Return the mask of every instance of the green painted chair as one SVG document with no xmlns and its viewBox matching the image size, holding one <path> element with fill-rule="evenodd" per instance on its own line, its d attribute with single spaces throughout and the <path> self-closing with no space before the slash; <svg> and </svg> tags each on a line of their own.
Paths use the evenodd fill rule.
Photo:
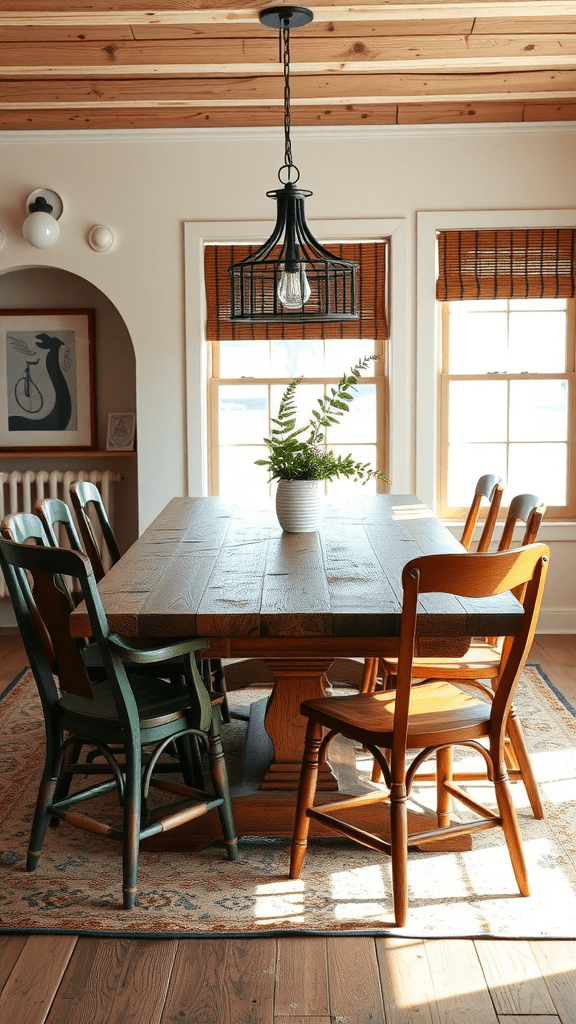
<svg viewBox="0 0 576 1024">
<path fill-rule="evenodd" d="M 90 562 L 84 554 L 60 548 L 16 543 L 1 537 L 0 561 L 42 704 L 46 733 L 46 757 L 31 833 L 25 870 L 35 871 L 50 818 L 55 818 L 122 843 L 123 883 L 123 908 L 130 909 L 135 905 L 139 842 L 217 808 L 229 859 L 237 860 L 238 852 L 220 730 L 220 707 L 214 706 L 198 672 L 195 653 L 205 648 L 208 641 L 198 638 L 136 648 L 109 629 Z M 62 577 L 79 581 L 106 677 L 98 681 L 91 680 L 69 629 L 70 602 L 58 584 Z M 185 781 L 194 773 L 189 756 L 191 738 L 207 747 L 212 793 L 161 777 L 180 771 Z M 116 789 L 122 812 L 122 825 L 115 825 L 76 811 L 78 805 Z M 185 658 L 185 682 L 180 684 L 137 674 L 139 667 L 163 662 L 173 657 Z M 55 679 L 38 626 L 38 612 L 45 627 L 61 675 Z M 152 787 L 176 795 L 176 804 L 150 807 L 149 797 Z M 70 794 L 70 777 L 104 775 L 104 780 L 88 782 Z M 68 754 L 87 748 L 99 750 L 103 761 L 87 757 L 80 763 Z M 178 746 L 179 762 L 162 757 L 174 742 Z"/>
<path fill-rule="evenodd" d="M 106 573 L 106 561 L 113 566 L 120 558 L 120 553 L 101 493 L 96 485 L 89 481 L 76 481 L 71 484 L 69 492 L 84 550 L 90 559 L 98 583 Z M 205 681 L 209 688 L 223 695 L 222 716 L 224 722 L 229 722 L 230 718 L 223 667 L 221 659 L 205 659 L 202 670 Z M 95 516 L 100 528 L 103 544 L 107 550 L 105 554 L 97 540 L 91 515 Z M 69 537 L 70 533 L 68 525 L 64 524 Z"/>
</svg>

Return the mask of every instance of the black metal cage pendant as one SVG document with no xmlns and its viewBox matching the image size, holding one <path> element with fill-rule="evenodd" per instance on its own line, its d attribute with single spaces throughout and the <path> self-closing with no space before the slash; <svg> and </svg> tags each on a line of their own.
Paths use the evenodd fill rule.
<svg viewBox="0 0 576 1024">
<path fill-rule="evenodd" d="M 304 202 L 312 193 L 297 187 L 300 173 L 292 161 L 290 137 L 289 34 L 290 26 L 307 24 L 313 17 L 312 12 L 304 8 L 277 7 L 264 10 L 259 17 L 262 23 L 280 29 L 280 46 L 283 41 L 285 129 L 285 162 L 277 174 L 284 188 L 268 191 L 267 196 L 277 201 L 277 218 L 273 234 L 260 248 L 242 261 L 229 267 L 231 319 L 247 322 L 320 322 L 356 319 L 356 284 L 357 264 L 338 258 L 317 241 L 306 224 Z M 283 171 L 288 180 L 284 182 L 282 178 Z"/>
</svg>

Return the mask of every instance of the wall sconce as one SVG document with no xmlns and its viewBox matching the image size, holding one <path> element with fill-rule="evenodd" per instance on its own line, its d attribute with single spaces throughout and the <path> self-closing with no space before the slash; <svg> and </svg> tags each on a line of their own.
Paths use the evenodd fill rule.
<svg viewBox="0 0 576 1024">
<path fill-rule="evenodd" d="M 108 228 L 102 225 L 96 225 L 90 230 L 88 237 L 88 242 L 91 248 L 97 252 L 108 252 L 112 247 L 115 240 L 113 232 Z"/>
<path fill-rule="evenodd" d="M 40 188 L 30 194 L 26 202 L 26 210 L 28 214 L 23 225 L 23 236 L 28 243 L 37 248 L 46 248 L 52 246 L 58 239 L 60 230 L 58 222 L 63 210 L 62 200 L 58 194 L 48 188 Z"/>
</svg>

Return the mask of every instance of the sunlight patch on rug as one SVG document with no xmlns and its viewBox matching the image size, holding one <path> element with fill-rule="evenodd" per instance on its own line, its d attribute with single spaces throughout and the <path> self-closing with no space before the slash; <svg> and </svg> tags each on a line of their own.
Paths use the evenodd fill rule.
<svg viewBox="0 0 576 1024">
<path fill-rule="evenodd" d="M 475 834 L 472 849 L 464 853 L 410 852 L 408 871 L 410 898 L 407 927 L 395 929 L 392 914 L 390 860 L 339 837 L 311 840 L 301 879 L 288 880 L 289 839 L 241 840 L 239 863 L 227 862 L 221 842 L 196 853 L 140 852 L 137 909 L 124 912 L 121 907 L 121 862 L 119 845 L 63 825 L 49 830 L 37 872 L 28 875 L 24 869 L 29 830 L 43 758 L 43 731 L 39 701 L 29 672 L 0 701 L 0 726 L 3 738 L 0 761 L 0 930 L 61 930 L 134 934 L 222 934 L 233 933 L 381 931 L 411 937 L 483 936 L 576 938 L 576 721 L 568 709 L 561 704 L 536 668 L 528 667 L 518 690 L 517 703 L 545 805 L 545 821 L 533 819 L 522 783 L 512 784 L 533 895 L 526 898 L 519 896 L 501 830 Z M 236 759 L 245 725 L 237 721 L 226 729 L 231 763 Z M 493 789 L 482 782 L 468 784 L 473 795 L 493 803 Z M 231 700 L 244 706 L 250 698 L 249 691 L 237 691 Z M 423 785 L 416 796 L 428 804 L 432 790 Z"/>
</svg>

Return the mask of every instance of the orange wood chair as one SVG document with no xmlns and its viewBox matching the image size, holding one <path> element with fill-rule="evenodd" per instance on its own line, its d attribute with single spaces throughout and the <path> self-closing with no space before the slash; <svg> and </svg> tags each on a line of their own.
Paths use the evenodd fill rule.
<svg viewBox="0 0 576 1024">
<path fill-rule="evenodd" d="M 311 819 L 336 832 L 391 857 L 395 919 L 398 927 L 405 925 L 408 905 L 407 867 L 409 845 L 496 827 L 503 829 L 517 883 L 522 896 L 530 893 L 519 828 L 510 790 L 504 754 L 507 726 L 515 689 L 534 636 L 549 560 L 549 548 L 541 544 L 493 554 L 452 553 L 415 558 L 403 570 L 403 604 L 396 690 L 303 701 L 300 711 L 308 720 L 290 861 L 290 878 L 298 879 L 304 862 Z M 482 683 L 472 683 L 493 699 L 481 700 L 442 679 L 426 684 L 413 682 L 413 663 L 419 595 L 427 593 L 455 594 L 465 598 L 488 598 L 512 589 L 525 608 L 519 634 L 506 640 L 504 666 L 495 694 L 488 694 Z M 388 791 L 365 793 L 348 799 L 314 806 L 319 766 L 328 756 L 330 743 L 339 734 L 365 747 L 380 765 Z M 409 836 L 406 801 L 420 765 L 430 757 L 436 757 L 437 828 Z M 484 760 L 495 789 L 497 810 L 484 806 L 455 783 L 452 770 L 453 746 L 476 750 Z M 346 820 L 348 810 L 382 801 L 390 804 L 390 839 L 362 830 Z M 451 825 L 451 806 L 453 797 L 480 816 L 474 820 Z M 407 750 L 412 758 L 407 766 Z"/>
<path fill-rule="evenodd" d="M 479 638 L 473 640 L 466 654 L 459 658 L 425 657 L 414 658 L 412 667 L 413 677 L 422 680 L 440 678 L 456 681 L 489 680 L 495 690 L 503 668 L 503 638 Z M 534 816 L 539 819 L 544 816 L 537 784 L 526 747 L 522 726 L 514 706 L 512 706 L 508 724 L 508 732 L 512 750 L 507 746 L 506 753 L 510 778 L 521 779 L 524 783 Z M 499 552 L 510 549 L 515 528 L 521 523 L 525 527 L 522 542 L 523 546 L 533 544 L 536 540 L 545 509 L 538 496 L 531 494 L 522 494 L 514 497 L 510 505 L 498 547 Z M 385 688 L 394 688 L 398 659 L 383 658 L 379 662 Z M 380 774 L 378 767 L 375 763 L 373 781 L 378 781 Z M 469 779 L 483 777 L 479 772 L 465 777 Z"/>
<path fill-rule="evenodd" d="M 503 490 L 502 480 L 500 476 L 488 474 L 478 478 L 473 499 L 465 523 L 460 541 L 463 547 L 469 551 L 478 520 L 483 497 L 489 501 L 489 507 L 481 534 L 476 548 L 477 552 L 488 551 L 497 520 L 502 498 Z"/>
<path fill-rule="evenodd" d="M 476 548 L 477 552 L 488 551 L 497 520 L 503 493 L 502 477 L 492 474 L 486 474 L 478 479 L 460 540 L 463 547 L 469 551 L 478 521 L 483 499 L 489 501 L 489 506 L 483 529 Z M 379 668 L 378 659 L 365 659 L 362 676 L 359 687 L 360 692 L 371 692 L 376 688 Z"/>
</svg>

